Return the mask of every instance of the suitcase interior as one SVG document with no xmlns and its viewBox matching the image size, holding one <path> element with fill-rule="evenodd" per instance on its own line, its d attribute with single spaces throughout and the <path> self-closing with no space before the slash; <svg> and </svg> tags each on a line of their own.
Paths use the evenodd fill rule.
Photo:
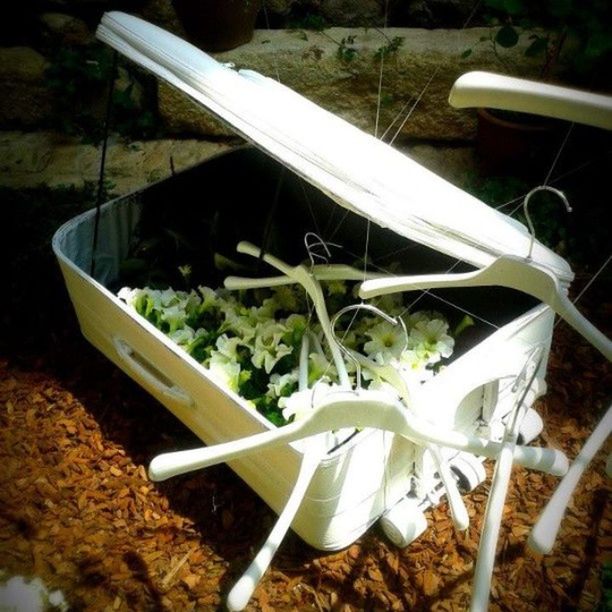
<svg viewBox="0 0 612 612">
<path fill-rule="evenodd" d="M 305 232 L 314 232 L 331 244 L 334 263 L 347 263 L 362 268 L 367 234 L 368 269 L 411 274 L 446 271 L 461 272 L 474 268 L 376 225 L 336 205 L 332 199 L 256 148 L 242 147 L 217 156 L 189 170 L 102 206 L 96 240 L 95 278 L 90 277 L 95 228 L 95 210 L 80 215 L 58 230 L 53 242 L 84 336 L 174 413 L 207 444 L 230 440 L 274 427 L 235 395 L 210 380 L 204 368 L 114 296 L 121 285 L 144 286 L 144 279 L 164 279 L 180 289 L 178 267 L 190 262 L 195 279 L 216 289 L 228 273 L 214 267 L 219 254 L 239 263 L 254 263 L 235 253 L 236 243 L 245 239 L 295 265 L 306 259 Z M 372 524 L 381 514 L 414 487 L 415 464 L 422 463 L 421 451 L 408 441 L 377 430 L 366 430 L 350 435 L 322 461 L 292 527 L 305 541 L 320 549 L 333 550 L 349 544 Z M 419 293 L 415 309 L 432 309 L 444 312 L 453 328 L 467 311 L 477 317 L 477 324 L 458 340 L 452 362 L 447 369 L 477 366 L 485 350 L 504 350 L 504 342 L 528 347 L 538 342 L 548 346 L 552 329 L 551 311 L 524 294 L 496 287 L 473 289 L 435 291 L 436 297 Z M 274 510 L 280 511 L 290 491 L 302 457 L 299 443 L 234 460 L 230 465 Z M 504 409 L 496 407 L 504 389 L 488 385 L 471 391 L 460 404 L 441 412 L 438 421 L 469 432 Z M 159 269 L 127 270 L 134 245 L 162 228 L 165 238 L 157 247 L 164 256 Z M 274 273 L 266 264 L 256 262 L 254 272 L 266 277 Z"/>
</svg>

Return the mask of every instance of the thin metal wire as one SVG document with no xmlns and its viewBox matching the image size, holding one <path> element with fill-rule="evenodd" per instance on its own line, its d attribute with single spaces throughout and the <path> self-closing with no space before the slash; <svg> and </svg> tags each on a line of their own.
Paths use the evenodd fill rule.
<svg viewBox="0 0 612 612">
<path fill-rule="evenodd" d="M 103 132 L 103 138 L 99 170 L 98 185 L 96 197 L 96 211 L 94 221 L 93 235 L 90 268 L 90 276 L 95 279 L 95 265 L 98 243 L 102 201 L 105 192 L 104 186 L 107 151 L 108 145 L 110 126 L 113 103 L 113 99 L 118 59 L 118 52 L 114 50 L 113 55 L 107 101 L 106 105 Z"/>
<path fill-rule="evenodd" d="M 267 30 L 270 31 L 271 29 L 269 17 L 266 2 L 266 0 L 263 0 L 262 4 L 262 8 L 266 25 Z M 277 82 L 281 82 L 277 59 L 275 54 L 274 59 L 274 69 L 276 73 Z"/>
<path fill-rule="evenodd" d="M 408 120 L 412 115 L 432 81 L 439 72 L 442 66 L 438 66 L 431 75 L 419 94 L 419 95 L 411 107 L 409 111 L 389 142 L 389 145 L 393 145 L 393 144 L 403 129 Z"/>
<path fill-rule="evenodd" d="M 524 198 L 523 207 L 524 213 L 529 229 L 531 236 L 530 244 L 527 259 L 531 261 L 532 253 L 536 237 L 534 225 L 529 212 L 529 203 L 532 196 L 537 192 L 546 191 L 550 192 L 558 196 L 558 197 L 564 205 L 568 213 L 572 212 L 572 209 L 564 193 L 557 189 L 546 184 L 539 186 L 532 189 Z"/>
<path fill-rule="evenodd" d="M 570 136 L 573 131 L 575 124 L 576 123 L 572 122 L 569 127 L 553 161 L 544 181 L 544 185 L 547 185 L 555 168 L 568 141 Z"/>
<path fill-rule="evenodd" d="M 417 106 L 433 79 L 441 69 L 441 64 L 434 71 L 421 91 L 419 95 L 398 128 L 389 142 L 390 146 L 393 144 Z M 461 31 L 467 28 L 473 18 L 481 3 L 481 0 L 477 0 L 474 4 L 466 20 L 462 26 Z M 402 108 L 385 131 L 381 139 L 385 136 L 391 127 L 396 122 L 398 117 L 402 114 L 412 98 L 412 96 Z"/>
<path fill-rule="evenodd" d="M 380 62 L 378 86 L 377 102 L 375 122 L 374 137 L 377 138 L 378 134 L 380 115 L 382 104 L 382 89 L 384 66 L 385 53 L 383 50 L 380 54 Z M 383 30 L 387 28 L 388 12 L 388 0 L 385 0 L 385 9 Z"/>
<path fill-rule="evenodd" d="M 379 308 L 373 305 L 365 303 L 359 303 L 346 306 L 337 312 L 330 321 L 332 332 L 341 351 L 354 363 L 356 370 L 356 385 L 361 389 L 361 365 L 358 359 L 354 356 L 353 352 L 344 345 L 344 341 L 346 337 L 346 330 L 341 339 L 339 340 L 334 330 L 339 319 L 345 314 L 352 311 L 356 313 L 360 310 L 365 310 L 374 314 L 382 318 L 393 325 L 400 325 L 404 334 L 405 342 L 402 351 L 406 349 L 408 345 L 408 333 L 405 323 L 400 316 L 392 317 Z"/>
</svg>

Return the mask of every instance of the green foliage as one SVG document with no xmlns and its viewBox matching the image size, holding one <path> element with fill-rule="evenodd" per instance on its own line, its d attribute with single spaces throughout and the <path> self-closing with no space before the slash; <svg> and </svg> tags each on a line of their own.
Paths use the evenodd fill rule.
<svg viewBox="0 0 612 612">
<path fill-rule="evenodd" d="M 355 46 L 356 35 L 350 35 L 342 38 L 340 43 L 338 47 L 337 54 L 338 59 L 343 62 L 348 63 L 354 60 L 358 56 L 358 51 Z"/>
<path fill-rule="evenodd" d="M 112 125 L 115 131 L 122 135 L 134 138 L 143 139 L 151 138 L 156 136 L 158 132 L 158 125 L 156 113 L 152 110 L 148 109 L 141 109 L 135 101 L 133 93 L 135 84 L 133 81 L 124 90 L 120 91 L 115 90 L 113 93 L 113 112 L 114 120 Z"/>
<path fill-rule="evenodd" d="M 546 192 L 538 192 L 531 198 L 529 210 L 538 240 L 570 261 L 572 265 L 584 270 L 597 270 L 609 252 L 608 200 L 605 194 L 605 177 L 610 167 L 610 153 L 578 171 L 567 175 L 561 180 L 553 180 L 553 185 L 564 192 L 573 209 L 571 213 L 567 213 L 557 196 Z M 484 202 L 526 224 L 523 208 L 523 197 L 540 181 L 514 176 L 496 176 L 482 177 L 474 174 L 466 177 L 463 184 L 464 189 Z M 569 167 L 577 168 L 576 162 L 570 160 Z M 563 170 L 558 170 L 559 174 L 564 175 Z"/>
<path fill-rule="evenodd" d="M 93 115 L 91 109 L 91 96 L 94 91 L 98 97 L 104 90 L 104 84 L 109 81 L 112 69 L 112 55 L 109 50 L 98 45 L 93 45 L 83 49 L 59 48 L 46 74 L 46 84 L 54 95 L 55 107 L 55 127 L 68 134 L 81 136 L 88 141 L 97 142 L 101 141 L 103 130 L 102 121 Z"/>
<path fill-rule="evenodd" d="M 382 108 L 388 108 L 392 107 L 396 100 L 395 96 L 391 93 L 382 93 L 381 96 L 380 104 Z"/>
<path fill-rule="evenodd" d="M 515 177 L 494 177 L 478 178 L 471 176 L 465 186 L 466 190 L 494 208 L 499 208 L 504 213 L 509 214 L 516 210 L 514 217 L 526 225 L 526 219 L 522 209 L 522 197 L 531 190 L 530 184 L 527 180 Z M 547 192 L 541 192 L 534 195 L 530 204 L 530 213 L 534 226 L 537 239 L 554 250 L 561 250 L 568 237 L 567 232 L 567 221 L 561 208 L 557 197 Z"/>
<path fill-rule="evenodd" d="M 54 127 L 65 133 L 81 137 L 84 142 L 98 143 L 103 139 L 106 102 L 113 74 L 113 52 L 108 48 L 99 44 L 95 44 L 82 48 L 64 47 L 57 49 L 46 75 L 46 83 L 54 97 L 55 111 Z M 156 136 L 159 130 L 152 92 L 147 90 L 147 84 L 141 80 L 137 81 L 133 74 L 125 71 L 130 80 L 122 89 L 113 88 L 113 108 L 111 129 L 126 137 L 135 138 L 150 138 Z M 149 108 L 141 106 L 142 100 L 137 99 L 136 91 L 145 90 L 144 102 L 149 104 Z"/>
<path fill-rule="evenodd" d="M 404 37 L 396 36 L 389 40 L 387 44 L 380 47 L 374 54 L 375 58 L 379 60 L 397 52 L 404 42 Z"/>
<path fill-rule="evenodd" d="M 544 0 L 540 2 L 529 2 L 522 0 L 483 0 L 489 21 L 498 28 L 492 33 L 493 50 L 497 53 L 499 47 L 506 49 L 514 48 L 519 43 L 519 29 L 533 32 L 528 36 L 531 41 L 525 52 L 525 56 L 542 59 L 542 77 L 547 77 L 553 69 L 561 49 L 569 40 L 577 46 L 566 59 L 569 63 L 569 76 L 578 81 L 582 80 L 591 86 L 599 82 L 604 82 L 603 75 L 607 72 L 612 56 L 612 4 L 607 0 L 597 0 L 586 3 L 580 0 Z M 461 56 L 465 59 L 471 54 L 465 50 Z M 544 33 L 532 31 L 541 29 Z"/>
</svg>

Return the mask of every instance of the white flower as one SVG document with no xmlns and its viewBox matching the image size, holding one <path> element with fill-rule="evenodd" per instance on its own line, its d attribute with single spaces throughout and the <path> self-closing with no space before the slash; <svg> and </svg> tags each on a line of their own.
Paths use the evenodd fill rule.
<svg viewBox="0 0 612 612">
<path fill-rule="evenodd" d="M 129 287 L 125 286 L 120 289 L 117 295 L 121 300 L 125 301 L 128 305 L 133 306 L 134 302 L 135 302 L 138 295 L 143 290 L 139 289 L 133 289 Z"/>
<path fill-rule="evenodd" d="M 188 264 L 186 264 L 181 266 L 181 265 L 178 266 L 178 270 L 181 275 L 185 281 L 188 281 L 191 276 L 192 272 L 192 266 Z"/>
<path fill-rule="evenodd" d="M 273 298 L 265 298 L 262 304 L 257 310 L 257 316 L 259 320 L 274 319 L 275 314 L 279 307 L 277 301 Z"/>
<path fill-rule="evenodd" d="M 387 321 L 382 321 L 364 333 L 372 339 L 364 345 L 364 350 L 370 357 L 374 358 L 378 355 L 382 356 L 383 363 L 387 363 L 393 358 L 398 358 L 405 347 L 406 349 L 406 340 L 404 331 L 401 325 L 395 325 Z"/>
<path fill-rule="evenodd" d="M 292 314 L 285 320 L 284 324 L 287 329 L 291 331 L 304 332 L 307 327 L 307 320 L 304 315 L 296 314 Z"/>
<path fill-rule="evenodd" d="M 202 310 L 205 311 L 211 310 L 217 303 L 218 299 L 217 293 L 212 289 L 208 287 L 204 286 L 199 286 L 198 289 L 201 295 L 203 300 L 202 305 Z"/>
<path fill-rule="evenodd" d="M 310 413 L 313 409 L 332 389 L 337 387 L 337 385 L 332 385 L 322 382 L 318 382 L 313 388 L 297 391 L 287 398 L 281 398 L 279 405 L 282 409 L 283 418 L 288 421 L 292 416 L 296 421 L 302 419 Z"/>
<path fill-rule="evenodd" d="M 419 323 L 424 322 L 426 323 L 434 319 L 442 319 L 442 315 L 436 312 L 432 311 L 420 310 L 422 311 L 416 311 L 407 315 L 403 317 L 407 326 L 409 330 L 416 326 Z"/>
<path fill-rule="evenodd" d="M 240 337 L 245 341 L 250 341 L 255 335 L 255 330 L 257 323 L 250 315 L 250 311 L 236 303 L 228 301 L 221 301 L 219 307 L 224 316 L 224 323 L 220 329 L 230 331 Z"/>
<path fill-rule="evenodd" d="M 295 392 L 290 396 L 286 398 L 281 398 L 279 405 L 282 409 L 282 414 L 285 420 L 290 420 L 292 416 L 296 420 L 302 420 L 308 413 L 312 411 L 313 405 L 313 389 L 306 389 L 304 390 Z"/>
<path fill-rule="evenodd" d="M 401 293 L 392 293 L 379 296 L 376 300 L 376 306 L 385 312 L 391 315 L 395 315 L 398 314 L 404 310 L 403 297 Z"/>
<path fill-rule="evenodd" d="M 308 322 L 305 316 L 298 314 L 291 314 L 284 322 L 287 332 L 284 336 L 285 343 L 295 347 L 299 346 L 308 326 Z"/>
<path fill-rule="evenodd" d="M 452 337 L 447 334 L 449 324 L 441 319 L 434 319 L 428 321 L 422 320 L 416 323 L 409 335 L 409 348 L 415 350 L 418 355 L 422 355 L 429 364 L 437 363 L 441 358 L 449 357 L 452 353 L 454 348 L 454 341 Z"/>
<path fill-rule="evenodd" d="M 255 336 L 255 343 L 253 355 L 251 361 L 256 368 L 264 368 L 268 375 L 279 360 L 286 355 L 290 354 L 293 349 L 282 343 L 281 340 L 288 328 L 274 320 L 269 319 L 257 326 Z"/>
<path fill-rule="evenodd" d="M 217 339 L 216 344 L 217 351 L 228 361 L 238 361 L 238 355 L 237 350 L 239 346 L 244 345 L 241 339 L 237 337 L 228 337 L 225 333 Z"/>
<path fill-rule="evenodd" d="M 168 333 L 168 337 L 178 344 L 182 346 L 188 345 L 193 341 L 195 337 L 195 333 L 193 329 L 186 325 L 182 328 Z"/>
<path fill-rule="evenodd" d="M 228 360 L 225 356 L 217 352 L 213 352 L 208 366 L 211 377 L 221 385 L 237 393 L 239 384 L 240 366 L 237 362 Z"/>
<path fill-rule="evenodd" d="M 188 294 L 183 294 L 186 296 L 180 301 L 186 311 L 190 313 L 196 312 L 198 308 L 202 303 L 202 299 L 193 291 Z"/>
<path fill-rule="evenodd" d="M 177 304 L 181 301 L 181 296 L 177 292 L 170 288 L 162 290 L 159 295 L 160 300 L 163 307 L 171 306 Z"/>
<path fill-rule="evenodd" d="M 161 313 L 161 320 L 169 324 L 169 334 L 183 327 L 188 314 L 179 305 L 175 305 L 163 309 Z"/>
<path fill-rule="evenodd" d="M 409 387 L 419 384 L 428 380 L 434 375 L 433 369 L 428 368 L 428 354 L 413 350 L 405 350 L 396 366 L 399 370 L 403 378 Z"/>
<path fill-rule="evenodd" d="M 282 398 L 283 389 L 289 385 L 293 385 L 297 382 L 299 377 L 297 369 L 295 369 L 290 372 L 282 375 L 275 373 L 270 376 L 270 381 L 268 385 L 268 395 L 277 398 Z"/>
<path fill-rule="evenodd" d="M 278 308 L 290 312 L 294 312 L 300 309 L 300 299 L 297 293 L 293 287 L 289 285 L 284 285 L 274 288 L 274 298 Z"/>
<path fill-rule="evenodd" d="M 161 300 L 161 295 L 159 291 L 146 288 L 142 289 L 138 288 L 132 289 L 128 287 L 124 287 L 117 293 L 118 297 L 126 302 L 131 307 L 140 312 L 143 300 L 147 300 L 147 309 L 146 314 L 155 309 L 161 309 L 163 306 Z"/>
</svg>

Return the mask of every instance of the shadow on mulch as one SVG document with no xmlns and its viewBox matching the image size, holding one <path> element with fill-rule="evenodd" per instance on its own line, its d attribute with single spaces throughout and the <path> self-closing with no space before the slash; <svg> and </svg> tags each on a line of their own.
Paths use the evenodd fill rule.
<svg viewBox="0 0 612 612">
<path fill-rule="evenodd" d="M 396 551 L 386 543 L 378 529 L 373 529 L 345 551 L 325 554 L 308 547 L 291 532 L 280 549 L 257 600 L 260 608 L 305 605 L 331 610 L 346 602 L 356 609 L 390 608 L 427 610 L 442 602 L 465 602 L 472 575 L 471 566 L 484 505 L 477 494 L 470 538 L 463 540 L 438 526 L 449 519 L 444 508 L 432 511 L 431 529 L 406 551 Z M 81 337 L 58 270 L 50 273 L 37 318 L 35 336 L 22 339 L 16 322 L 12 344 L 4 349 L 10 368 L 56 380 L 60 387 L 70 392 L 101 430 L 105 446 L 120 447 L 133 464 L 144 467 L 159 452 L 200 446 L 199 439 Z M 221 600 L 247 566 L 276 519 L 274 514 L 227 466 L 219 466 L 153 485 L 160 498 L 168 501 L 168 513 L 188 519 L 188 535 L 223 561 L 224 571 L 215 579 Z M 541 407 L 546 426 L 545 440 L 564 448 L 572 458 L 610 399 L 611 383 L 609 365 L 562 323 L 558 328 L 549 368 L 549 391 Z M 544 562 L 538 561 L 543 578 L 540 603 L 548 609 L 573 609 L 599 568 L 602 536 L 597 531 L 605 516 L 608 490 L 596 488 L 588 505 L 593 511 L 588 520 L 592 527 L 580 535 L 564 539 L 550 567 L 562 566 L 564 553 L 579 547 L 581 564 L 573 567 L 571 580 L 561 574 L 557 585 Z M 133 580 L 146 592 L 147 609 L 169 609 L 186 601 L 159 589 L 159 579 L 151 575 L 151 565 L 134 549 L 124 551 L 120 559 L 127 567 Z M 610 331 L 611 308 L 607 282 L 592 287 L 579 305 L 605 331 Z M 84 585 L 109 587 L 109 576 L 100 569 L 101 557 L 86 558 L 77 570 Z M 523 571 L 520 562 L 525 556 L 524 543 L 507 543 L 501 561 L 504 573 Z M 20 515 L 7 514 L 4 518 L 16 526 L 21 539 L 35 540 L 37 526 Z M 426 572 L 443 570 L 442 561 L 449 554 L 455 555 L 458 571 L 434 577 Z M 510 594 L 501 592 L 495 599 L 503 609 L 520 609 Z M 557 481 L 545 478 L 541 489 L 546 496 Z M 125 596 L 132 609 L 138 609 L 143 600 Z M 160 538 L 174 526 L 155 531 Z M 49 271 L 56 264 L 48 259 Z M 522 512 L 534 512 L 533 505 Z M 576 288 L 585 282 L 579 277 Z M 55 305 L 45 311 L 47 302 Z"/>
<path fill-rule="evenodd" d="M 73 320 L 67 319 L 64 329 L 54 330 L 52 342 L 42 342 L 38 351 L 27 351 L 9 358 L 12 366 L 48 375 L 69 391 L 95 420 L 107 441 L 122 448 L 133 463 L 144 466 L 159 452 L 196 447 L 200 441 L 174 417 L 83 339 Z M 249 562 L 275 521 L 275 514 L 226 466 L 217 466 L 201 472 L 185 475 L 154 485 L 162 497 L 167 498 L 170 512 L 191 519 L 199 542 L 227 561 L 226 570 L 218 582 L 221 598 L 225 596 Z M 458 592 L 469 588 L 473 573 L 468 569 L 453 576 L 445 576 L 440 588 L 430 595 L 423 594 L 416 599 L 404 593 L 422 590 L 418 565 L 402 576 L 392 562 L 390 548 L 376 528 L 361 538 L 352 552 L 323 554 L 307 546 L 292 533 L 288 535 L 275 560 L 272 573 L 299 578 L 301 584 L 314 590 L 314 594 L 333 591 L 339 602 L 350 603 L 356 609 L 370 609 L 376 601 L 362 584 L 378 569 L 373 579 L 379 581 L 382 592 L 396 593 L 405 608 L 429 609 L 442 601 L 456 599 Z M 561 406 L 562 410 L 550 415 L 551 429 L 566 427 L 565 411 L 575 408 L 577 403 L 563 378 L 570 372 L 577 377 L 578 391 L 591 400 L 578 416 L 591 426 L 605 400 L 610 380 L 601 374 L 606 369 L 600 356 L 580 346 L 572 353 L 574 333 L 562 327 L 558 332 L 562 338 L 551 358 L 549 406 Z M 607 492 L 599 491 L 596 495 L 596 515 L 590 517 L 593 526 L 584 545 L 588 561 L 575 574 L 565 593 L 569 601 L 577 602 L 592 571 L 597 547 L 597 529 L 606 507 Z M 169 609 L 162 603 L 163 595 L 149 571 L 149 566 L 136 550 L 124 554 L 123 558 L 132 572 L 133 579 L 140 582 L 148 594 L 151 609 Z M 524 544 L 515 544 L 504 549 L 503 564 L 510 567 L 525 555 Z M 80 568 L 84 582 L 93 585 L 106 579 L 94 566 Z M 334 574 L 335 565 L 343 566 L 342 572 Z M 571 455 L 575 445 L 566 449 Z"/>
</svg>

